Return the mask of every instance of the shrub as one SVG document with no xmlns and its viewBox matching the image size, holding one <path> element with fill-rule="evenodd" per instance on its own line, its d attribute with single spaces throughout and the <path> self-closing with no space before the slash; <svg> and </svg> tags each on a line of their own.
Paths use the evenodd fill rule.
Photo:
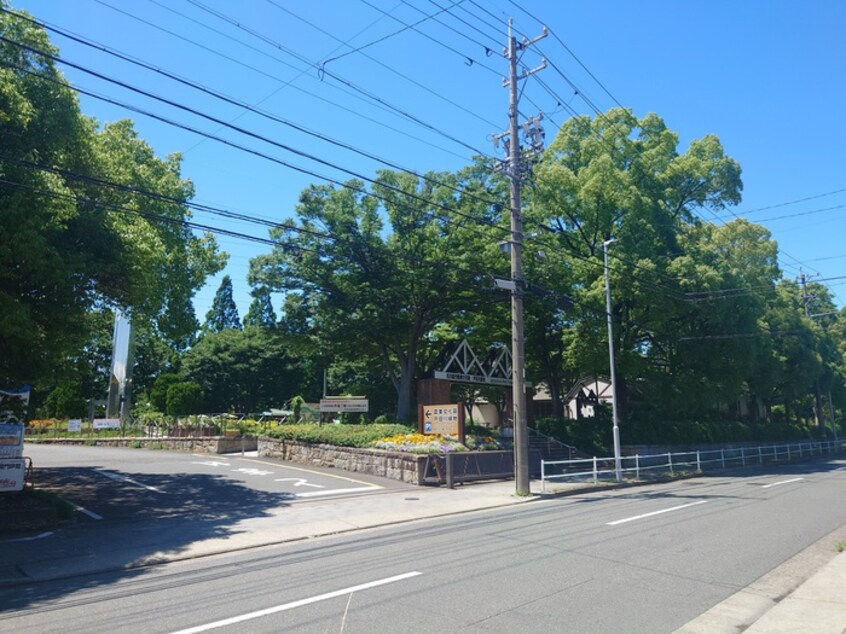
<svg viewBox="0 0 846 634">
<path fill-rule="evenodd" d="M 199 384 L 191 382 L 185 382 L 183 383 L 174 383 L 168 387 L 166 401 L 167 409 L 167 413 L 172 416 L 178 416 L 192 414 L 202 410 L 203 392 Z"/>
<path fill-rule="evenodd" d="M 329 444 L 339 446 L 364 448 L 372 446 L 372 443 L 384 437 L 408 433 L 412 431 L 408 426 L 395 424 L 347 425 L 339 424 L 335 425 L 298 424 L 294 425 L 281 425 L 267 431 L 269 437 L 312 443 Z"/>
</svg>

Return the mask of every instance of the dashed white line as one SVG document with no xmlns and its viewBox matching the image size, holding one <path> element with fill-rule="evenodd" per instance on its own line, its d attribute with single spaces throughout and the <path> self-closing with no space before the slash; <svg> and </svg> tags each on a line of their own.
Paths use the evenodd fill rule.
<svg viewBox="0 0 846 634">
<path fill-rule="evenodd" d="M 657 515 L 682 509 L 706 503 L 709 500 L 699 500 L 699 501 L 673 507 L 661 510 L 643 514 L 606 523 L 610 526 L 613 526 Z"/>
<path fill-rule="evenodd" d="M 764 485 L 760 488 L 768 488 L 779 485 L 791 483 L 804 480 L 804 477 L 799 477 L 786 480 L 776 482 Z"/>
<path fill-rule="evenodd" d="M 211 630 L 278 613 L 325 600 L 342 596 L 356 592 L 400 581 L 421 575 L 422 573 L 415 571 L 362 584 L 288 603 L 202 625 L 177 631 L 171 634 L 197 634 Z"/>
</svg>

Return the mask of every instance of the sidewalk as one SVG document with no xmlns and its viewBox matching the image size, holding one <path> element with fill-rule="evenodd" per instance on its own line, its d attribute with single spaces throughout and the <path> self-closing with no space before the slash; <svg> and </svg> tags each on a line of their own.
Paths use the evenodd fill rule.
<svg viewBox="0 0 846 634">
<path fill-rule="evenodd" d="M 551 496 L 539 495 L 540 485 L 532 482 L 533 497 L 519 497 L 514 494 L 514 481 L 471 484 L 452 489 L 423 487 L 418 489 L 383 490 L 377 493 L 340 498 L 328 504 L 295 503 L 262 517 L 243 520 L 232 525 L 224 536 L 201 540 L 173 549 L 167 548 L 167 532 L 151 539 L 142 526 L 137 528 L 139 538 L 136 547 L 130 538 L 119 551 L 108 547 L 110 539 L 91 534 L 103 529 L 91 524 L 83 530 L 68 530 L 38 539 L 0 540 L 0 584 L 5 586 L 145 566 L 402 523 L 512 505 L 524 505 Z M 678 630 L 680 634 L 714 634 L 745 631 L 754 634 L 788 633 L 839 634 L 846 632 L 846 553 L 835 555 L 835 546 L 846 539 L 845 526 Z M 556 496 L 596 489 L 589 485 L 573 485 L 571 490 L 559 491 Z M 60 548 L 43 548 L 50 540 L 59 537 L 63 540 Z M 123 527 L 123 537 L 129 537 L 134 528 Z M 172 531 L 184 529 L 176 524 Z"/>
</svg>

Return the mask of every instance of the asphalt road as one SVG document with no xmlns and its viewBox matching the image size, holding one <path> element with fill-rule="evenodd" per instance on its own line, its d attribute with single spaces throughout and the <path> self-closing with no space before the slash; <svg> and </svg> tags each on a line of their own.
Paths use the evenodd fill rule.
<svg viewBox="0 0 846 634">
<path fill-rule="evenodd" d="M 241 552 L 110 575 L 0 589 L 0 630 L 18 633 L 81 632 L 181 633 L 198 632 L 490 632 L 670 632 L 755 580 L 846 522 L 846 468 L 842 460 L 801 465 L 786 465 L 765 472 L 705 478 L 610 492 L 584 494 L 501 509 Z"/>
<path fill-rule="evenodd" d="M 394 481 L 328 469 L 302 468 L 247 454 L 211 455 L 149 450 L 27 444 L 25 453 L 33 459 L 37 486 L 55 490 L 82 510 L 84 516 L 97 521 L 107 521 L 195 514 L 202 515 L 249 504 L 271 507 L 305 500 L 376 492 L 387 487 L 404 486 Z"/>
</svg>

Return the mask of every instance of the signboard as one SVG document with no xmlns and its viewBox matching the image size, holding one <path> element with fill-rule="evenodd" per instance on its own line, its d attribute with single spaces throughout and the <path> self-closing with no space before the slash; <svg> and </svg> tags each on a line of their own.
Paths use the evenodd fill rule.
<svg viewBox="0 0 846 634">
<path fill-rule="evenodd" d="M 24 427 L 23 423 L 0 423 L 0 457 L 21 458 L 23 449 Z"/>
<path fill-rule="evenodd" d="M 319 409 L 320 413 L 335 412 L 369 412 L 369 404 L 368 399 L 359 397 L 327 397 L 320 400 Z"/>
<path fill-rule="evenodd" d="M 458 437 L 461 443 L 465 443 L 464 422 L 464 410 L 462 404 L 433 404 L 419 406 L 419 431 L 424 434 L 448 435 Z"/>
<path fill-rule="evenodd" d="M 512 380 L 508 378 L 480 375 L 474 375 L 462 373 L 451 372 L 435 371 L 433 374 L 436 379 L 443 379 L 455 382 L 508 387 L 512 386 Z"/>
<path fill-rule="evenodd" d="M 120 424 L 120 419 L 116 418 L 104 418 L 100 419 L 94 419 L 92 425 L 94 430 L 111 429 L 119 429 L 121 425 Z"/>
<path fill-rule="evenodd" d="M 26 472 L 25 459 L 21 458 L 0 458 L 0 493 L 11 492 L 19 492 L 23 490 Z"/>
<path fill-rule="evenodd" d="M 82 419 L 70 419 L 68 422 L 68 432 L 75 433 L 81 432 L 82 428 Z"/>
</svg>

